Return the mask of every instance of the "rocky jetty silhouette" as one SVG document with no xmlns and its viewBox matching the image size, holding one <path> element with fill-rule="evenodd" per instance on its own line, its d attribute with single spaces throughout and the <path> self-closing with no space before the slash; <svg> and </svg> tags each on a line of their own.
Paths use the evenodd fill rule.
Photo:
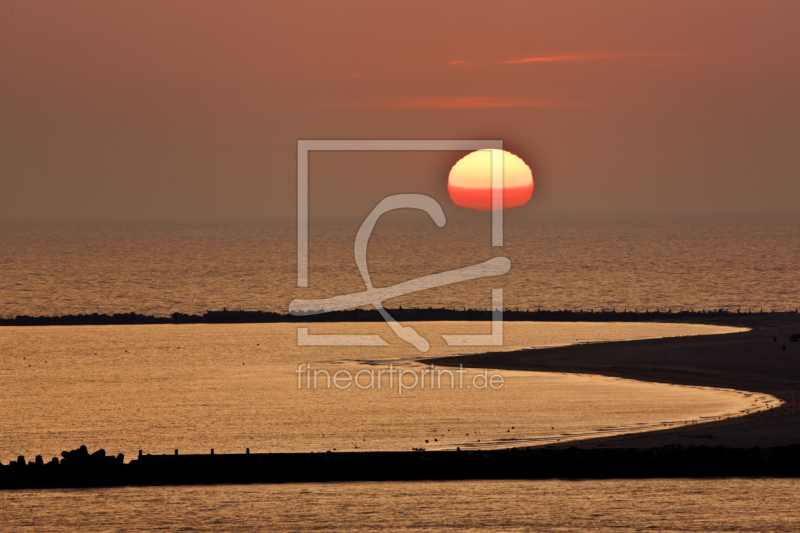
<svg viewBox="0 0 800 533">
<path fill-rule="evenodd" d="M 28 463 L 23 456 L 0 468 L 0 489 L 87 487 L 131 485 L 190 485 L 194 484 L 352 481 L 586 478 L 590 479 L 765 476 L 774 477 L 800 477 L 800 445 L 769 448 L 684 447 L 673 445 L 646 449 L 512 448 L 505 450 L 382 452 L 356 452 L 178 455 L 143 455 L 125 464 L 123 455 L 109 456 L 102 449 L 90 454 L 85 446 L 61 454 L 63 459 L 54 458 L 45 464 L 40 455 Z"/>
</svg>

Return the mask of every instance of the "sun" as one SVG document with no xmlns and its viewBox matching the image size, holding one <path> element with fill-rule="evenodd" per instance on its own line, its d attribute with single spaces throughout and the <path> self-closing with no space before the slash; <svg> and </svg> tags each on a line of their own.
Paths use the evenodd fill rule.
<svg viewBox="0 0 800 533">
<path fill-rule="evenodd" d="M 491 170 L 493 157 L 502 157 L 503 163 L 503 179 L 502 186 L 503 208 L 517 207 L 526 204 L 531 197 L 534 185 L 531 169 L 521 158 L 507 151 L 496 149 L 483 149 L 472 152 L 461 159 L 452 167 L 448 179 L 448 191 L 452 200 L 456 205 L 477 210 L 492 210 L 492 183 Z"/>
</svg>

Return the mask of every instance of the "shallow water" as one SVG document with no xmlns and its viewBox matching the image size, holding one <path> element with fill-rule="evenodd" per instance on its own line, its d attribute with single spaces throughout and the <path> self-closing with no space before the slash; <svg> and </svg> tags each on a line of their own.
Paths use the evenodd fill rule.
<svg viewBox="0 0 800 533">
<path fill-rule="evenodd" d="M 39 327 L 0 328 L 0 393 L 4 410 L 3 431 L 0 435 L 0 460 L 9 461 L 18 455 L 51 457 L 82 444 L 131 457 L 140 449 L 147 453 L 208 453 L 212 447 L 217 453 L 286 451 L 452 449 L 456 447 L 506 447 L 615 431 L 639 431 L 659 425 L 734 415 L 745 409 L 765 408 L 772 399 L 725 391 L 565 374 L 488 371 L 503 376 L 502 387 L 488 387 L 477 369 L 464 374 L 462 382 L 454 373 L 432 383 L 427 375 L 415 388 L 412 373 L 425 369 L 408 361 L 423 354 L 396 338 L 386 324 L 307 324 L 311 333 L 380 333 L 391 345 L 376 347 L 333 347 L 297 346 L 297 324 L 277 324 Z M 505 346 L 501 349 L 692 334 L 727 333 L 737 329 L 697 325 L 665 324 L 526 323 L 514 322 L 505 324 Z M 488 333 L 491 324 L 461 322 L 439 323 L 409 323 L 433 343 L 427 357 L 452 353 L 439 336 L 443 333 Z M 363 372 L 358 383 L 343 389 L 330 385 L 322 373 L 316 385 L 297 369 L 303 362 L 316 370 Z M 410 373 L 404 377 L 405 390 L 383 374 L 381 387 L 368 388 L 371 373 L 390 364 Z M 487 347 L 459 347 L 460 352 L 487 351 Z"/>
<path fill-rule="evenodd" d="M 787 532 L 800 530 L 800 515 L 796 512 L 800 479 L 729 479 L 578 480 L 343 483 L 122 488 L 70 490 L 0 491 L 0 527 L 10 531 L 64 532 L 135 531 L 394 531 L 493 530 L 522 531 L 615 531 Z"/>
</svg>

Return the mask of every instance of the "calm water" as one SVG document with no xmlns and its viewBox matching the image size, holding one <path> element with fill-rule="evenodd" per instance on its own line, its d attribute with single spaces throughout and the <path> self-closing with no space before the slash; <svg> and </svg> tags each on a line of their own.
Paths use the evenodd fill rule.
<svg viewBox="0 0 800 533">
<path fill-rule="evenodd" d="M 475 264 L 501 254 L 512 260 L 512 271 L 501 278 L 469 282 L 394 299 L 387 305 L 465 307 L 489 307 L 492 287 L 503 287 L 506 307 L 558 309 L 577 308 L 692 308 L 795 309 L 800 307 L 800 216 L 697 215 L 636 217 L 541 215 L 522 220 L 506 215 L 505 246 L 491 249 L 489 218 L 467 221 L 451 220 L 441 229 L 429 221 L 411 223 L 391 213 L 381 219 L 370 242 L 368 259 L 374 286 L 389 285 L 419 276 Z M 292 298 L 321 298 L 365 289 L 353 259 L 353 242 L 360 220 L 349 224 L 311 220 L 309 247 L 309 288 L 296 288 L 296 236 L 294 227 L 265 221 L 113 221 L 0 223 L 0 316 L 134 311 L 150 314 L 201 313 L 209 309 L 258 309 L 286 312 Z"/>
<path fill-rule="evenodd" d="M 719 391 L 570 375 L 503 372 L 504 384 L 499 390 L 451 389 L 335 389 L 298 387 L 296 370 L 300 362 L 333 372 L 384 369 L 389 362 L 404 370 L 421 370 L 409 360 L 421 354 L 395 338 L 385 325 L 314 324 L 310 333 L 380 333 L 391 346 L 364 348 L 298 348 L 294 324 L 47 328 L 0 328 L 0 396 L 3 408 L 0 459 L 5 462 L 19 454 L 53 456 L 82 444 L 116 453 L 216 452 L 360 450 L 525 445 L 616 431 L 628 432 L 741 413 L 742 409 L 763 408 L 771 398 Z M 386 530 L 498 529 L 527 530 L 796 531 L 796 480 L 727 480 L 576 481 L 340 484 L 136 488 L 0 492 L 0 530 L 62 531 L 199 530 Z M 503 287 L 505 308 L 794 309 L 800 306 L 800 217 L 792 216 L 534 217 L 522 220 L 506 217 L 505 247 L 491 249 L 489 220 L 449 221 L 445 229 L 384 216 L 372 237 L 368 257 L 373 283 L 383 286 L 505 255 L 512 260 L 512 271 L 504 277 L 444 287 L 391 300 L 389 306 L 489 307 L 492 288 Z M 0 316 L 132 311 L 160 315 L 222 308 L 285 311 L 294 298 L 318 298 L 364 290 L 351 251 L 358 225 L 311 220 L 308 289 L 296 288 L 295 229 L 268 221 L 115 221 L 0 223 Z M 536 324 L 507 323 L 504 349 L 725 331 L 698 326 L 646 324 Z M 451 353 L 438 334 L 489 333 L 487 323 L 414 324 L 432 343 L 431 355 Z"/>
<path fill-rule="evenodd" d="M 738 479 L 679 479 L 579 481 L 491 481 L 297 484 L 226 486 L 119 488 L 96 490 L 55 490 L 0 493 L 0 521 L 8 531 L 64 532 L 79 531 L 371 531 L 550 531 L 769 532 L 792 532 L 800 529 L 800 516 L 797 512 L 800 479 Z"/>
<path fill-rule="evenodd" d="M 358 386 L 328 388 L 324 375 L 315 383 L 295 373 L 302 362 L 319 371 L 376 372 L 390 362 L 409 372 L 422 369 L 407 360 L 421 354 L 395 337 L 386 324 L 308 324 L 311 333 L 379 333 L 392 344 L 378 347 L 331 347 L 297 346 L 297 324 L 282 324 L 43 327 L 0 327 L 0 383 L 4 412 L 0 446 L 0 460 L 7 461 L 19 455 L 51 457 L 82 444 L 131 457 L 141 448 L 146 453 L 207 453 L 212 447 L 218 453 L 295 451 L 449 449 L 459 446 L 507 447 L 601 433 L 634 431 L 709 417 L 733 416 L 744 410 L 767 407 L 771 397 L 589 376 L 502 371 L 503 387 L 482 389 L 485 380 L 472 370 L 462 382 L 445 375 L 441 386 L 426 379 L 414 388 L 414 376 L 404 375 L 405 391 L 382 375 L 382 387 L 369 388 L 371 376 L 362 374 Z M 506 323 L 505 349 L 563 344 L 591 340 L 612 340 L 737 331 L 733 328 L 673 324 L 515 323 Z M 426 323 L 409 323 L 433 343 L 429 356 L 451 353 L 439 333 L 476 333 L 490 330 L 490 323 Z M 458 351 L 486 351 L 487 347 L 470 347 Z M 370 359 L 379 366 L 358 363 Z"/>
</svg>

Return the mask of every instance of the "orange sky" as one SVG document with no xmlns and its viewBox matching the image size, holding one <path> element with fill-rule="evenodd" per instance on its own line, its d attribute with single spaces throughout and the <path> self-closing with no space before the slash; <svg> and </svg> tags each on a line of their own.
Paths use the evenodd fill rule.
<svg viewBox="0 0 800 533">
<path fill-rule="evenodd" d="M 521 210 L 571 212 L 747 210 L 800 210 L 800 1 L 699 1 L 405 2 L 127 1 L 0 1 L 0 217 L 142 215 L 292 215 L 295 209 L 296 139 L 333 138 L 500 138 L 532 167 L 537 185 L 533 199 Z M 385 193 L 419 192 L 446 199 L 447 170 L 464 153 L 437 154 L 315 154 L 310 162 L 311 209 L 326 213 L 368 211 Z"/>
</svg>

